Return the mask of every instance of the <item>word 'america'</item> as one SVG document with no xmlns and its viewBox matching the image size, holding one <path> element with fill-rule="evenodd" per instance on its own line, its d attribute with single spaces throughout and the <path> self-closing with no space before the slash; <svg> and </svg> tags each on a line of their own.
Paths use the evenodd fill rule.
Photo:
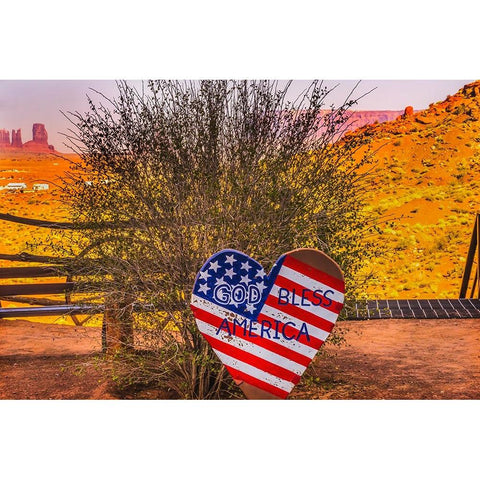
<svg viewBox="0 0 480 480">
<path fill-rule="evenodd" d="M 245 337 L 256 337 L 278 339 L 282 337 L 286 340 L 298 340 L 303 336 L 305 336 L 306 340 L 310 342 L 310 335 L 309 335 L 306 322 L 302 324 L 297 334 L 295 331 L 292 336 L 287 334 L 291 327 L 296 327 L 294 322 L 286 322 L 284 323 L 278 320 L 274 320 L 274 323 L 267 320 L 258 321 L 253 319 L 248 320 L 246 319 L 241 320 L 234 319 L 231 323 L 226 319 L 224 319 L 216 331 L 217 337 L 223 330 L 230 336 L 238 335 L 237 331 L 237 327 L 243 330 L 239 334 Z"/>
</svg>

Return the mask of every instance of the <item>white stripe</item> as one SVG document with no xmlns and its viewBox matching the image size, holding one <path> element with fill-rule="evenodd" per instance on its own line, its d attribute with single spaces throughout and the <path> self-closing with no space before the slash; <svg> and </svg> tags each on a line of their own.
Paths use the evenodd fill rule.
<svg viewBox="0 0 480 480">
<path fill-rule="evenodd" d="M 225 366 L 229 366 L 244 373 L 276 387 L 288 393 L 292 390 L 295 385 L 292 383 L 275 376 L 232 357 L 219 351 L 214 349 L 215 352 Z"/>
<path fill-rule="evenodd" d="M 217 336 L 217 328 L 203 321 L 197 319 L 196 321 L 200 331 L 205 334 L 217 339 L 225 343 L 261 358 L 286 369 L 298 375 L 302 375 L 306 368 L 306 367 L 275 353 L 241 338 L 229 335 L 227 331 L 221 330 Z"/>
<path fill-rule="evenodd" d="M 278 275 L 288 279 L 305 287 L 312 291 L 319 290 L 323 292 L 330 290 L 334 292 L 333 295 L 329 294 L 329 298 L 339 303 L 344 303 L 344 294 L 337 290 L 306 275 L 296 271 L 289 267 L 282 265 Z"/>
<path fill-rule="evenodd" d="M 307 326 L 309 336 L 325 341 L 330 333 L 323 330 L 299 319 L 270 306 L 265 304 L 262 308 L 261 313 L 265 315 L 274 320 L 278 320 L 282 322 L 282 323 L 291 322 L 295 324 L 295 328 L 299 330 L 305 322 Z"/>
<path fill-rule="evenodd" d="M 191 305 L 197 307 L 222 319 L 226 319 L 232 323 L 235 318 L 239 323 L 246 319 L 249 323 L 249 319 L 215 304 L 207 300 L 192 294 Z M 270 340 L 297 353 L 301 354 L 311 359 L 314 357 L 318 350 L 296 341 L 297 340 L 288 340 L 279 334 L 277 339 L 272 336 Z"/>
<path fill-rule="evenodd" d="M 219 317 L 223 320 L 225 318 L 229 320 L 233 321 L 233 319 L 239 317 L 244 318 L 239 315 L 231 311 L 226 308 L 216 304 L 211 301 L 198 296 L 192 293 L 191 305 L 199 308 Z"/>
<path fill-rule="evenodd" d="M 295 294 L 294 297 L 295 302 L 295 306 L 316 316 L 335 324 L 338 314 L 334 312 L 328 310 L 320 306 L 311 305 L 307 306 L 301 305 L 302 297 Z M 279 290 L 281 288 L 274 284 L 269 294 L 277 298 L 278 298 Z M 289 304 L 291 299 L 291 296 L 289 296 Z"/>
</svg>

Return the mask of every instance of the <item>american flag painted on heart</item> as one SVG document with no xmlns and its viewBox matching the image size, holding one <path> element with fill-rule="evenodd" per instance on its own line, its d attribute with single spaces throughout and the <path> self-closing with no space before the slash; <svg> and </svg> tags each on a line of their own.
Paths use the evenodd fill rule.
<svg viewBox="0 0 480 480">
<path fill-rule="evenodd" d="M 258 262 L 241 252 L 234 250 L 224 250 L 215 254 L 205 263 L 197 276 L 192 294 L 191 305 L 198 328 L 237 383 L 244 382 L 276 397 L 285 398 L 299 381 L 303 373 L 331 331 L 343 306 L 344 298 L 344 281 L 299 259 L 300 255 L 290 252 L 280 257 L 268 276 Z M 322 255 L 333 263 L 330 259 L 320 252 L 307 250 Z"/>
</svg>

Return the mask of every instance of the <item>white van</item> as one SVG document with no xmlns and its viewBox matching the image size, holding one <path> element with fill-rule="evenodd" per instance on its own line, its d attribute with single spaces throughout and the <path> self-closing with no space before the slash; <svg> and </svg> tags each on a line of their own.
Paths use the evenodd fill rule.
<svg viewBox="0 0 480 480">
<path fill-rule="evenodd" d="M 36 183 L 34 184 L 33 185 L 33 191 L 41 191 L 48 190 L 50 185 L 41 183 Z"/>
<path fill-rule="evenodd" d="M 21 191 L 26 190 L 27 186 L 25 183 L 10 183 L 6 185 L 5 189 L 9 190 L 10 191 Z"/>
</svg>

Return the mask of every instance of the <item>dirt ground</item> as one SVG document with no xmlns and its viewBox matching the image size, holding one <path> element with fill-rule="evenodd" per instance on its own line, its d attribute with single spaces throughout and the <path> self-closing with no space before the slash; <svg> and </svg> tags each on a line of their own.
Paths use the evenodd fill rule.
<svg viewBox="0 0 480 480">
<path fill-rule="evenodd" d="M 314 375 L 308 382 L 302 380 L 289 397 L 298 399 L 480 399 L 480 319 L 454 320 L 406 320 L 375 320 L 342 322 L 336 326 L 344 331 L 346 343 L 339 347 L 328 344 L 315 362 Z M 100 329 L 35 323 L 19 320 L 0 320 L 0 399 L 80 399 L 165 398 L 165 392 L 149 391 L 119 393 L 104 370 L 98 356 L 101 346 Z"/>
</svg>

